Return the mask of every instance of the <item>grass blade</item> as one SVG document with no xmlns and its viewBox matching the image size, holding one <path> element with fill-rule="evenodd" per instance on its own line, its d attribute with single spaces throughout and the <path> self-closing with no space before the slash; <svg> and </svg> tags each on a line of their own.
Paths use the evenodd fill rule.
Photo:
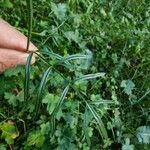
<svg viewBox="0 0 150 150">
<path fill-rule="evenodd" d="M 75 78 L 75 82 L 81 80 L 87 80 L 96 78 L 100 77 L 104 77 L 105 75 L 105 73 L 97 73 L 93 74 L 88 74 L 76 79 Z"/>
<path fill-rule="evenodd" d="M 138 100 L 134 103 L 133 102 L 132 106 L 137 104 L 141 102 L 150 92 L 150 89 L 148 89 L 146 93 Z"/>
<path fill-rule="evenodd" d="M 60 60 L 64 58 L 58 54 L 55 53 L 51 51 L 46 48 L 42 50 L 41 53 L 44 54 L 49 55 L 47 56 L 58 58 L 56 59 Z"/>
<path fill-rule="evenodd" d="M 55 132 L 55 127 L 56 121 L 55 123 L 55 118 L 52 116 L 50 119 L 50 127 L 51 133 L 50 134 L 52 138 Z"/>
<path fill-rule="evenodd" d="M 115 103 L 111 100 L 99 100 L 95 101 L 91 101 L 90 104 L 98 105 L 105 104 L 113 104 Z"/>
<path fill-rule="evenodd" d="M 52 113 L 52 116 L 55 116 L 56 114 L 60 109 L 63 103 L 67 93 L 69 89 L 69 84 L 64 90 L 62 93 L 62 94 L 58 103 L 57 104 L 57 105 Z"/>
<path fill-rule="evenodd" d="M 45 72 L 42 77 L 42 78 L 39 88 L 37 95 L 37 98 L 35 108 L 35 118 L 36 118 L 39 111 L 41 105 L 41 101 L 43 93 L 43 91 L 45 87 L 47 80 L 51 71 L 51 67 L 49 67 Z"/>
<path fill-rule="evenodd" d="M 97 113 L 91 105 L 86 101 L 86 104 L 88 108 L 92 114 L 98 125 L 100 134 L 101 134 L 101 136 L 103 139 L 103 141 L 109 138 L 108 137 L 107 131 L 105 127 L 103 122 Z"/>
<path fill-rule="evenodd" d="M 67 57 L 64 57 L 62 60 L 63 62 L 68 61 L 79 59 L 87 59 L 88 58 L 87 55 L 75 54 L 73 55 L 71 55 Z"/>
<path fill-rule="evenodd" d="M 25 77 L 24 90 L 24 101 L 28 101 L 27 100 L 29 96 L 29 87 L 30 73 L 31 62 L 33 54 L 34 53 L 30 53 L 27 60 L 25 68 Z"/>
<path fill-rule="evenodd" d="M 98 125 L 98 129 L 103 140 L 103 141 L 107 139 L 108 139 L 108 134 L 103 122 L 97 113 L 94 109 L 93 106 L 90 105 L 84 97 L 85 96 L 81 96 L 83 95 L 73 86 L 71 86 L 74 90 L 74 92 L 75 90 L 77 94 L 79 98 L 80 98 L 86 103 L 87 107 L 93 116 L 96 121 Z"/>
<path fill-rule="evenodd" d="M 62 94 L 59 101 L 56 106 L 53 112 L 52 113 L 50 123 L 51 121 L 51 134 L 53 137 L 53 135 L 55 131 L 55 117 L 57 113 L 60 109 L 63 104 L 65 98 L 67 93 L 68 93 L 69 88 L 69 84 L 64 90 L 62 93 Z"/>
</svg>

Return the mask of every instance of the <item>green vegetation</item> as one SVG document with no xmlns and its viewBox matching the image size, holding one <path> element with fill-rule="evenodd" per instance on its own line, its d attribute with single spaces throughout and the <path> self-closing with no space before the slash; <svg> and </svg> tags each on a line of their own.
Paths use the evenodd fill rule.
<svg viewBox="0 0 150 150">
<path fill-rule="evenodd" d="M 150 95 L 150 4 L 149 0 L 70 0 L 63 1 L 57 0 L 33 0 L 33 10 L 30 2 L 27 7 L 26 1 L 0 0 L 1 17 L 6 20 L 30 38 L 38 46 L 40 54 L 38 54 L 36 65 L 30 66 L 31 53 L 25 68 L 21 66 L 8 70 L 0 76 L 0 136 L 0 150 L 5 150 L 9 148 L 13 150 L 104 150 L 108 149 L 113 150 L 150 150 L 150 105 L 149 101 Z"/>
</svg>

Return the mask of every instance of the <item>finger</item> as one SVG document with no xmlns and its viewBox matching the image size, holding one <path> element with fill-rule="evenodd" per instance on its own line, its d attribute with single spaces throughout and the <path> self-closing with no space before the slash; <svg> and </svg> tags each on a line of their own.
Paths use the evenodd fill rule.
<svg viewBox="0 0 150 150">
<path fill-rule="evenodd" d="M 2 72 L 10 68 L 14 67 L 18 65 L 21 65 L 26 64 L 27 59 L 29 54 L 22 52 L 21 52 L 14 50 L 0 48 L 0 72 Z M 33 56 L 32 59 L 32 65 L 35 61 L 35 56 Z"/>
<path fill-rule="evenodd" d="M 26 51 L 27 43 L 27 37 L 23 35 L 23 34 L 16 30 L 16 29 L 6 22 L 4 20 L 0 19 L 0 47 L 10 49 L 14 49 L 20 51 L 24 51 L 24 52 Z M 37 47 L 30 42 L 29 49 L 30 51 L 34 51 L 37 50 Z"/>
</svg>

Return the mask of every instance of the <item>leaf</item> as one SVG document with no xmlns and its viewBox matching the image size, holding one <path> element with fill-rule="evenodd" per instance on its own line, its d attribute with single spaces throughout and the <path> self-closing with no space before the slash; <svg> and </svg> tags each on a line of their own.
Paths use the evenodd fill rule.
<svg viewBox="0 0 150 150">
<path fill-rule="evenodd" d="M 39 88 L 37 95 L 37 98 L 35 106 L 35 115 L 36 117 L 38 113 L 40 108 L 42 96 L 43 95 L 43 91 L 45 87 L 47 80 L 51 71 L 51 67 L 49 67 L 45 72 L 42 77 L 42 78 Z"/>
<path fill-rule="evenodd" d="M 5 92 L 5 99 L 7 99 L 9 104 L 14 106 L 18 106 L 17 105 L 16 101 L 17 99 L 15 95 L 11 93 Z"/>
<path fill-rule="evenodd" d="M 98 127 L 99 127 L 99 131 L 103 140 L 103 141 L 109 138 L 108 137 L 107 131 L 105 127 L 103 122 L 100 117 L 91 105 L 86 102 L 86 104 L 88 108 L 92 114 L 97 123 Z"/>
<path fill-rule="evenodd" d="M 107 104 L 113 104 L 115 103 L 111 100 L 98 100 L 90 102 L 90 104 L 98 105 Z"/>
<path fill-rule="evenodd" d="M 81 36 L 80 38 L 79 33 L 77 29 L 74 33 L 74 31 L 68 31 L 64 33 L 65 37 L 69 40 L 69 42 L 73 41 L 77 43 L 77 44 L 81 43 Z"/>
<path fill-rule="evenodd" d="M 11 68 L 5 71 L 4 73 L 5 77 L 19 76 L 17 75 L 21 74 L 24 75 L 24 68 L 22 66 L 18 66 L 14 68 Z"/>
<path fill-rule="evenodd" d="M 88 74 L 76 79 L 75 78 L 75 82 L 81 80 L 87 80 L 96 78 L 100 77 L 104 77 L 105 75 L 105 73 L 97 73 L 93 74 Z"/>
<path fill-rule="evenodd" d="M 122 150 L 134 150 L 134 145 L 123 145 L 122 148 Z"/>
<path fill-rule="evenodd" d="M 4 123 L 0 125 L 0 130 L 2 131 L 1 138 L 6 139 L 4 140 L 8 143 L 6 144 L 13 144 L 14 143 L 14 139 L 16 139 L 17 138 L 19 134 L 17 130 L 17 129 L 12 121 L 7 121 L 9 122 L 4 122 Z"/>
<path fill-rule="evenodd" d="M 87 108 L 85 110 L 83 121 L 83 129 L 85 137 L 87 141 L 89 148 L 91 146 L 91 142 L 90 137 L 92 136 L 93 132 L 93 128 L 92 128 L 88 127 L 89 122 L 91 122 L 93 117 Z M 89 131 L 89 128 L 90 128 L 91 131 Z"/>
<path fill-rule="evenodd" d="M 100 12 L 103 16 L 105 19 L 107 16 L 107 15 L 104 9 L 102 8 L 101 7 Z"/>
<path fill-rule="evenodd" d="M 124 91 L 127 95 L 131 95 L 132 93 L 133 88 L 134 90 L 135 84 L 130 80 L 123 80 L 121 83 L 121 87 L 125 88 L 124 89 Z"/>
<path fill-rule="evenodd" d="M 58 59 L 59 60 L 63 59 L 64 58 L 60 55 L 53 52 L 46 48 L 42 49 L 41 53 L 44 54 L 45 54 L 53 58 L 54 57 Z"/>
<path fill-rule="evenodd" d="M 74 55 L 70 55 L 62 59 L 62 61 L 65 61 L 63 62 L 68 61 L 78 59 L 88 59 L 87 56 L 88 55 L 75 54 Z"/>
<path fill-rule="evenodd" d="M 13 4 L 10 0 L 6 0 L 4 1 L 6 2 L 2 3 L 2 7 L 9 8 L 13 8 Z"/>
<path fill-rule="evenodd" d="M 138 133 L 136 135 L 138 139 L 139 143 L 144 144 L 150 144 L 150 127 L 148 126 L 140 126 L 142 127 L 138 127 L 136 131 Z"/>
<path fill-rule="evenodd" d="M 2 87 L 4 88 L 1 88 L 0 93 L 1 96 L 3 94 L 7 91 L 9 91 L 16 87 L 16 84 L 13 83 L 15 83 L 15 79 L 11 78 L 7 78 L 3 76 L 1 76 L 0 81 L 0 87 Z"/>
<path fill-rule="evenodd" d="M 41 132 L 43 135 L 47 135 L 49 133 L 50 129 L 50 123 L 48 122 L 46 123 L 44 123 L 40 125 L 41 131 Z"/>
<path fill-rule="evenodd" d="M 43 98 L 42 102 L 47 104 L 47 110 L 49 113 L 51 115 L 55 108 L 59 100 L 59 97 L 56 95 L 49 93 L 44 97 L 44 100 Z"/>
<path fill-rule="evenodd" d="M 41 148 L 45 140 L 45 138 L 43 134 L 42 134 L 40 130 L 36 131 L 35 131 L 29 134 L 27 141 L 27 145 L 30 146 L 34 146 L 38 148 Z"/>
<path fill-rule="evenodd" d="M 0 150 L 7 150 L 5 145 L 4 144 L 0 144 Z"/>
<path fill-rule="evenodd" d="M 76 82 L 75 81 L 75 86 L 80 92 L 85 93 L 86 93 L 87 89 L 87 81 L 85 80 L 80 80 Z"/>
<path fill-rule="evenodd" d="M 33 54 L 32 52 L 31 52 L 28 57 L 25 68 L 25 77 L 24 90 L 24 99 L 26 102 L 29 96 L 29 87 L 30 73 L 31 62 Z"/>
<path fill-rule="evenodd" d="M 64 20 L 66 16 L 67 8 L 65 3 L 60 3 L 56 5 L 55 3 L 51 2 L 51 8 L 54 13 L 59 20 Z"/>
<path fill-rule="evenodd" d="M 65 66 L 69 68 L 68 69 L 74 68 L 76 71 L 75 67 L 76 65 L 76 68 L 87 69 L 88 69 L 91 64 L 93 56 L 92 52 L 90 50 L 86 49 L 85 54 L 75 54 L 64 57 L 60 60 L 59 64 L 63 63 L 62 62 L 66 64 Z M 73 61 L 74 64 L 70 64 L 72 63 L 69 61 Z"/>
<path fill-rule="evenodd" d="M 53 116 L 57 115 L 56 114 L 60 109 L 63 103 L 67 93 L 69 89 L 69 84 L 64 90 L 62 93 L 62 94 L 59 101 L 56 106 L 53 112 L 52 113 Z"/>
<path fill-rule="evenodd" d="M 132 144 L 130 144 L 130 139 L 128 138 L 126 138 L 126 143 L 122 146 L 122 150 L 134 150 L 134 145 Z"/>
</svg>

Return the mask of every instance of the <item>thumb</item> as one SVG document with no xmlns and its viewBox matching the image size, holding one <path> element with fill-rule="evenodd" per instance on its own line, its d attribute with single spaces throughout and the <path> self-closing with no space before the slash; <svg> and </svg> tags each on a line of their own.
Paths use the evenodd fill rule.
<svg viewBox="0 0 150 150">
<path fill-rule="evenodd" d="M 0 57 L 1 55 L 0 60 L 0 72 L 2 72 L 10 68 L 14 67 L 18 65 L 21 65 L 26 64 L 27 59 L 29 55 L 29 54 L 22 52 L 14 50 L 0 48 Z M 32 65 L 35 61 L 35 56 L 33 56 L 32 59 Z"/>
</svg>

